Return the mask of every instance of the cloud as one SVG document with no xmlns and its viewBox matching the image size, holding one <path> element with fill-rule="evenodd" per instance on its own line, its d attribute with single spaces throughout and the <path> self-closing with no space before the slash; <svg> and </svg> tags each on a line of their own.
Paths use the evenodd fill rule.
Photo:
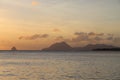
<svg viewBox="0 0 120 80">
<path fill-rule="evenodd" d="M 68 39 L 63 39 L 68 42 L 76 45 L 77 46 L 79 44 L 83 44 L 81 45 L 88 44 L 111 44 L 115 45 L 116 44 L 115 41 L 118 42 L 120 42 L 120 38 L 118 36 L 117 38 L 112 34 L 99 33 L 91 32 L 86 33 L 88 32 L 75 32 L 73 37 L 72 37 Z"/>
<path fill-rule="evenodd" d="M 93 40 L 100 41 L 105 40 L 101 37 L 97 37 L 93 38 Z"/>
<path fill-rule="evenodd" d="M 89 36 L 93 36 L 97 35 L 93 32 L 88 33 Z"/>
<path fill-rule="evenodd" d="M 64 39 L 64 37 L 63 36 L 59 36 L 55 38 L 55 41 L 63 41 Z"/>
<path fill-rule="evenodd" d="M 77 37 L 73 38 L 72 37 L 72 41 L 78 42 L 79 41 L 85 41 L 89 39 L 88 36 L 88 34 L 84 32 L 77 32 L 73 34 Z"/>
<path fill-rule="evenodd" d="M 39 5 L 39 2 L 38 2 L 34 0 L 32 2 L 32 6 L 36 6 Z"/>
<path fill-rule="evenodd" d="M 96 36 L 104 36 L 104 33 L 98 33 L 100 34 L 96 34 Z"/>
<path fill-rule="evenodd" d="M 74 35 L 77 36 L 73 39 L 71 40 L 75 41 L 73 40 L 78 41 L 98 41 L 109 40 L 113 40 L 113 36 L 102 33 L 88 32 L 90 33 L 82 32 L 75 32 Z M 107 38 L 107 39 L 106 40 L 106 38 Z"/>
<path fill-rule="evenodd" d="M 27 36 L 20 36 L 19 39 L 22 40 L 20 39 L 29 40 L 34 40 L 42 38 L 46 38 L 50 36 L 47 34 L 33 34 L 35 35 Z"/>
<path fill-rule="evenodd" d="M 115 37 L 114 40 L 114 42 L 120 42 L 120 37 Z"/>
<path fill-rule="evenodd" d="M 54 31 L 52 32 L 61 32 L 61 30 L 56 28 L 52 30 Z"/>
<path fill-rule="evenodd" d="M 107 37 L 107 40 L 113 40 L 115 39 L 111 36 Z"/>
</svg>

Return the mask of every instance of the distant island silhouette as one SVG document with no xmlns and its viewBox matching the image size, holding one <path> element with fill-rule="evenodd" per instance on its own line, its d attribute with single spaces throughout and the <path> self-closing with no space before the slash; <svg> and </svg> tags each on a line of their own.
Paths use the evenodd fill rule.
<svg viewBox="0 0 120 80">
<path fill-rule="evenodd" d="M 116 47 L 111 45 L 101 44 L 88 44 L 87 46 L 83 47 L 72 47 L 68 44 L 65 42 L 58 42 L 60 43 L 55 43 L 50 46 L 50 47 L 42 49 L 42 51 L 120 51 L 120 48 L 118 47 Z"/>
<path fill-rule="evenodd" d="M 12 51 L 16 51 L 17 50 L 16 47 L 12 47 L 11 49 Z"/>
<path fill-rule="evenodd" d="M 41 50 L 44 51 L 69 51 L 73 49 L 72 47 L 65 42 L 59 42 L 61 43 L 56 43 L 51 45 L 50 47 L 43 49 Z"/>
</svg>

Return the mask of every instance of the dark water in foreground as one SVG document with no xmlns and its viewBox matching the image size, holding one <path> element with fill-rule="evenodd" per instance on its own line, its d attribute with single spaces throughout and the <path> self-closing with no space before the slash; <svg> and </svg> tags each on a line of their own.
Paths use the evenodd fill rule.
<svg viewBox="0 0 120 80">
<path fill-rule="evenodd" d="M 17 52 L 17 51 L 13 53 L 9 52 L 0 52 L 0 80 L 120 80 L 120 52 L 82 52 L 72 53 L 74 52 L 69 53 L 59 52 Z"/>
</svg>

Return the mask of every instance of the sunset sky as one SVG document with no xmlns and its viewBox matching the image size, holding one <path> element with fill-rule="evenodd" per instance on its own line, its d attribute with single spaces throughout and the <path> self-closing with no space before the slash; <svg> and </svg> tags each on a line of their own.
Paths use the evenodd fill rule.
<svg viewBox="0 0 120 80">
<path fill-rule="evenodd" d="M 84 46 L 88 44 L 107 44 L 111 45 L 120 46 L 120 0 L 0 0 L 0 50 L 9 50 L 12 46 L 16 46 L 19 50 L 24 50 L 28 49 L 33 50 L 39 50 L 43 48 L 47 47 L 56 42 L 65 41 L 68 43 L 72 46 Z"/>
</svg>

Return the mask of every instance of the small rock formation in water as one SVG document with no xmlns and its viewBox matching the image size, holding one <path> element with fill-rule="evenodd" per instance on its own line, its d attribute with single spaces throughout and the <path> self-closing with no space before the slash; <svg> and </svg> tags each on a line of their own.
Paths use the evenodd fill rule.
<svg viewBox="0 0 120 80">
<path fill-rule="evenodd" d="M 12 47 L 11 49 L 12 51 L 16 51 L 17 50 L 16 47 Z"/>
</svg>

